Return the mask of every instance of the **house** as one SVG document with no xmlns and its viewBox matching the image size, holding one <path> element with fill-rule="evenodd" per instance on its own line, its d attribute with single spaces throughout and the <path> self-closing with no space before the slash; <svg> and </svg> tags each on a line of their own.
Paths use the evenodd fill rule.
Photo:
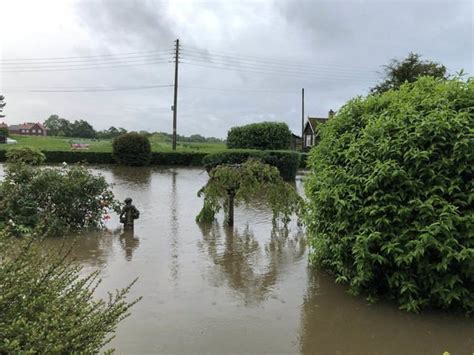
<svg viewBox="0 0 474 355">
<path fill-rule="evenodd" d="M 18 125 L 11 125 L 8 127 L 9 131 L 10 134 L 17 135 L 43 136 L 47 136 L 47 129 L 40 123 L 34 123 L 28 122 L 30 123 L 25 123 Z"/>
<path fill-rule="evenodd" d="M 310 117 L 309 115 L 307 121 L 304 127 L 303 136 L 303 149 L 308 149 L 315 145 L 319 142 L 319 129 L 320 125 L 325 124 L 329 118 L 333 116 L 335 112 L 330 110 L 327 117 L 323 118 L 324 117 Z"/>
</svg>

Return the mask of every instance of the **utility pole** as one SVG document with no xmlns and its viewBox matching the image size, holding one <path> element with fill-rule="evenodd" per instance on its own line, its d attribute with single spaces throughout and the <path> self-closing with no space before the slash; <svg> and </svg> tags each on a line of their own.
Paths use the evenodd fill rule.
<svg viewBox="0 0 474 355">
<path fill-rule="evenodd" d="M 303 151 L 305 147 L 304 136 L 304 88 L 302 88 L 302 109 L 301 126 L 301 137 L 302 141 L 301 146 L 302 144 L 302 149 Z"/>
<path fill-rule="evenodd" d="M 177 105 L 178 83 L 178 74 L 179 52 L 179 39 L 176 39 L 175 44 L 175 66 L 174 89 L 174 101 L 172 109 L 173 111 L 173 128 L 172 145 L 172 149 L 176 151 L 177 139 Z"/>
</svg>

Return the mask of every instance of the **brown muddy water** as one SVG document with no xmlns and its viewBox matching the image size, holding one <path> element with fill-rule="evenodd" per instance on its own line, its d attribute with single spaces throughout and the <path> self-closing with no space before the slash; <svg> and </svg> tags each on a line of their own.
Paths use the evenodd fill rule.
<svg viewBox="0 0 474 355">
<path fill-rule="evenodd" d="M 445 350 L 453 354 L 472 354 L 474 350 L 474 321 L 463 317 L 441 313 L 408 314 L 398 310 L 393 304 L 368 305 L 364 299 L 348 295 L 344 286 L 335 285 L 332 278 L 323 272 L 308 267 L 304 232 L 293 222 L 288 229 L 273 228 L 269 212 L 259 208 L 240 207 L 236 209 L 235 226 L 231 229 L 222 226 L 222 215 L 212 226 L 200 227 L 194 221 L 203 203 L 195 194 L 206 182 L 207 174 L 200 169 L 182 168 L 137 168 L 103 167 L 94 169 L 115 184 L 114 191 L 118 198 L 132 197 L 141 214 L 133 234 L 123 234 L 116 216 L 107 222 L 108 231 L 81 236 L 76 242 L 74 249 L 75 258 L 85 267 L 85 273 L 100 268 L 103 280 L 98 292 L 101 297 L 109 290 L 124 287 L 138 276 L 138 280 L 131 292 L 131 297 L 143 296 L 143 300 L 133 307 L 131 316 L 122 322 L 111 346 L 120 354 L 406 354 L 442 354 Z M 62 239 L 49 239 L 44 243 L 47 248 L 60 247 Z M 297 179 L 297 189 L 302 190 L 301 179 Z"/>
</svg>

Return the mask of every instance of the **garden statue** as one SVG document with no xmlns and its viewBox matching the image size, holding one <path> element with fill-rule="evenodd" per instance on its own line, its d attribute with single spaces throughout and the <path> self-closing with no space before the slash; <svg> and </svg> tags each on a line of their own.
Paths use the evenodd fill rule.
<svg viewBox="0 0 474 355">
<path fill-rule="evenodd" d="M 133 205 L 132 204 L 132 200 L 133 199 L 129 198 L 124 199 L 125 205 L 122 209 L 120 215 L 120 222 L 124 224 L 124 229 L 127 230 L 133 230 L 134 226 L 134 220 L 139 218 L 140 213 L 137 208 Z"/>
</svg>

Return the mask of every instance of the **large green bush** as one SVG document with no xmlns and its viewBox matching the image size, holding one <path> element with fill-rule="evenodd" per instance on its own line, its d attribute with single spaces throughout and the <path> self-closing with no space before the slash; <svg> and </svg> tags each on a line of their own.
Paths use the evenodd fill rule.
<svg viewBox="0 0 474 355">
<path fill-rule="evenodd" d="M 46 252 L 29 238 L 20 239 L 12 238 L 5 229 L 0 231 L 0 350 L 0 354 L 88 354 L 99 353 L 110 340 L 119 322 L 128 315 L 129 309 L 136 301 L 128 302 L 126 297 L 131 285 L 117 292 L 107 300 L 97 299 L 94 295 L 94 290 L 100 281 L 96 272 L 85 277 L 80 267 L 71 263 L 66 252 L 57 253 L 52 251 Z"/>
<path fill-rule="evenodd" d="M 474 216 L 473 212 L 474 186 L 473 178 L 474 154 L 474 80 L 463 81 L 458 79 L 439 81 L 432 78 L 421 78 L 416 83 L 403 85 L 399 90 L 349 101 L 322 129 L 321 143 L 310 152 L 309 165 L 311 172 L 305 185 L 308 202 L 306 220 L 309 242 L 312 248 L 311 261 L 334 273 L 337 282 L 347 282 L 354 293 L 365 293 L 370 298 L 384 297 L 396 300 L 403 309 L 417 311 L 425 307 L 448 308 L 461 308 L 468 312 L 474 311 Z"/>
<path fill-rule="evenodd" d="M 4 178 L 0 185 L 0 221 L 7 222 L 12 224 L 40 234 L 55 235 L 69 231 L 92 227 L 102 227 L 103 217 L 112 210 L 116 209 L 118 205 L 111 190 L 111 186 L 106 181 L 104 177 L 95 175 L 82 166 L 43 167 L 35 167 L 21 163 L 8 163 Z"/>
<path fill-rule="evenodd" d="M 139 166 L 148 165 L 151 159 L 151 145 L 149 139 L 144 135 L 132 132 L 121 135 L 113 139 L 113 157 L 119 164 L 135 166 Z"/>
<path fill-rule="evenodd" d="M 241 164 L 251 158 L 255 160 L 259 160 L 278 169 L 282 178 L 288 181 L 294 180 L 300 164 L 300 153 L 292 151 L 264 151 L 258 150 L 231 149 L 210 154 L 204 157 L 202 162 L 208 172 L 219 165 L 230 164 Z"/>
<path fill-rule="evenodd" d="M 255 123 L 243 126 L 234 127 L 229 130 L 227 138 L 227 147 L 233 149 L 251 149 L 272 150 L 289 149 L 292 136 L 287 124 L 282 122 L 264 122 L 260 123 Z"/>
</svg>

